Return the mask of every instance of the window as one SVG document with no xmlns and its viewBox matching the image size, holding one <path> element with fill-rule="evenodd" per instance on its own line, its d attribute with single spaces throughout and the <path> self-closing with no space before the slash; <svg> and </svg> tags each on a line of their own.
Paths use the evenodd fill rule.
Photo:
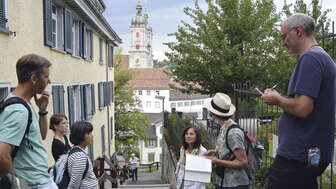
<svg viewBox="0 0 336 189">
<path fill-rule="evenodd" d="M 147 147 L 151 148 L 156 147 L 157 147 L 157 140 L 155 139 L 148 139 L 147 142 Z"/>
<path fill-rule="evenodd" d="M 156 91 L 158 97 L 159 95 L 160 97 L 160 91 Z"/>
<path fill-rule="evenodd" d="M 155 108 L 158 108 L 156 109 L 160 108 L 160 103 L 161 102 L 157 101 L 155 103 Z"/>
<path fill-rule="evenodd" d="M 91 160 L 93 161 L 94 159 L 94 148 L 93 144 L 89 144 L 88 149 L 88 154 Z"/>
<path fill-rule="evenodd" d="M 108 81 L 110 82 L 100 82 L 98 83 L 99 101 L 99 109 L 102 110 L 104 106 L 105 107 L 111 104 L 113 101 L 114 94 L 113 89 L 113 81 Z"/>
<path fill-rule="evenodd" d="M 184 102 L 184 106 L 190 106 L 190 102 L 186 101 L 188 102 Z"/>
<path fill-rule="evenodd" d="M 191 101 L 191 106 L 193 106 L 197 103 L 195 101 Z"/>
<path fill-rule="evenodd" d="M 55 5 L 52 5 L 52 41 L 54 46 L 56 46 L 57 36 L 57 31 L 56 33 L 57 29 L 57 9 Z"/>
<path fill-rule="evenodd" d="M 146 104 L 146 108 L 151 108 L 151 101 L 147 101 Z"/>
<path fill-rule="evenodd" d="M 103 55 L 103 48 L 104 44 L 103 43 L 103 39 L 99 38 L 99 62 L 100 64 L 104 64 Z"/>
<path fill-rule="evenodd" d="M 85 58 L 91 60 L 93 60 L 93 39 L 92 32 L 91 30 L 86 28 L 85 31 L 85 35 L 84 33 L 86 40 L 84 44 L 85 48 L 84 53 Z"/>
<path fill-rule="evenodd" d="M 53 113 L 56 114 L 65 114 L 64 94 L 65 90 L 63 85 L 53 85 L 52 87 L 52 91 L 53 109 Z"/>
<path fill-rule="evenodd" d="M 141 100 L 139 103 L 139 108 L 143 108 L 143 104 Z"/>
<path fill-rule="evenodd" d="M 149 90 L 147 90 L 147 96 L 150 96 L 151 95 L 151 91 Z"/>
<path fill-rule="evenodd" d="M 159 147 L 162 147 L 163 143 L 163 141 L 164 140 L 160 139 Z"/>
<path fill-rule="evenodd" d="M 102 125 L 101 128 L 101 140 L 102 154 L 105 154 L 106 150 L 105 141 L 105 125 Z"/>
<path fill-rule="evenodd" d="M 140 90 L 138 91 L 139 95 L 142 95 L 142 90 Z"/>
<path fill-rule="evenodd" d="M 73 21 L 73 27 L 72 25 L 73 29 L 73 55 L 76 56 L 80 56 L 80 52 L 79 52 L 80 47 L 79 43 L 80 39 L 79 34 L 80 36 L 80 21 L 76 20 Z"/>
<path fill-rule="evenodd" d="M 77 121 L 84 120 L 82 107 L 82 103 L 81 90 L 80 85 L 75 85 L 71 86 L 68 86 L 68 98 L 69 120 L 70 125 L 75 122 Z"/>
<path fill-rule="evenodd" d="M 0 0 L 0 28 L 5 28 L 5 29 L 7 28 L 8 16 L 7 9 L 8 11 L 7 6 L 7 0 Z"/>
<path fill-rule="evenodd" d="M 83 114 L 85 120 L 91 119 L 91 118 L 95 113 L 95 95 L 94 84 L 85 84 L 87 85 L 82 85 L 81 88 L 82 103 L 83 107 L 82 106 L 83 112 L 84 116 Z"/>
<path fill-rule="evenodd" d="M 197 105 L 202 105 L 202 102 L 201 101 L 197 101 Z"/>
<path fill-rule="evenodd" d="M 154 162 L 155 160 L 155 153 L 148 153 L 148 162 Z"/>
<path fill-rule="evenodd" d="M 182 107 L 183 106 L 183 102 L 178 102 L 177 105 L 177 107 Z"/>
<path fill-rule="evenodd" d="M 10 91 L 9 84 L 1 84 L 0 82 L 0 101 L 2 101 L 6 96 L 7 98 L 7 94 L 8 95 Z"/>
<path fill-rule="evenodd" d="M 113 45 L 108 45 L 108 67 L 111 68 L 113 67 L 113 63 L 114 49 Z"/>
<path fill-rule="evenodd" d="M 172 107 L 176 107 L 176 103 L 171 103 L 171 107 L 174 108 Z"/>
</svg>

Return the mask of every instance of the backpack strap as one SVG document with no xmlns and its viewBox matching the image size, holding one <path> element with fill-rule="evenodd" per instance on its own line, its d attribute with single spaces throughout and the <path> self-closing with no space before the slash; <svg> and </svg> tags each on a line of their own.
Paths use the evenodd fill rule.
<svg viewBox="0 0 336 189">
<path fill-rule="evenodd" d="M 232 153 L 233 155 L 233 152 L 228 143 L 228 135 L 230 130 L 236 128 L 241 129 L 239 130 L 243 131 L 244 134 L 244 132 L 242 128 L 241 128 L 237 125 L 232 125 L 230 126 L 229 126 L 226 132 L 226 137 L 225 135 L 226 139 L 226 144 L 231 154 Z"/>
<path fill-rule="evenodd" d="M 12 161 L 15 157 L 17 152 L 18 152 L 19 148 L 21 145 L 24 139 L 25 134 L 28 138 L 31 122 L 32 124 L 32 112 L 29 106 L 26 101 L 19 97 L 12 97 L 8 99 L 0 102 L 0 113 L 2 113 L 5 109 L 7 107 L 14 104 L 22 104 L 28 111 L 28 120 L 24 135 L 23 136 L 19 145 L 20 146 L 14 146 L 13 150 L 12 151 L 11 155 Z"/>
<path fill-rule="evenodd" d="M 81 152 L 84 153 L 81 149 L 77 147 L 72 147 L 74 148 L 70 149 L 68 157 L 72 154 L 77 152 Z M 86 165 L 85 169 L 83 173 L 82 180 L 84 179 L 88 171 L 89 165 L 89 159 L 87 159 L 86 164 Z M 68 164 L 68 160 L 66 163 L 66 169 L 67 171 Z"/>
</svg>

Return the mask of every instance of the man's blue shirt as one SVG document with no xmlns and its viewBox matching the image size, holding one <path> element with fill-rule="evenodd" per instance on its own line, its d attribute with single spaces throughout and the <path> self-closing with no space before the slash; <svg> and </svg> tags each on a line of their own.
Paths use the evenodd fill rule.
<svg viewBox="0 0 336 189">
<path fill-rule="evenodd" d="M 308 148 L 317 147 L 321 150 L 321 162 L 332 162 L 334 139 L 335 111 L 335 79 L 336 69 L 335 64 L 330 56 L 320 47 L 314 47 L 309 50 L 300 56 L 291 77 L 288 88 L 287 94 L 289 98 L 293 98 L 295 94 L 299 94 L 311 97 L 314 101 L 314 108 L 312 113 L 306 118 L 300 118 L 285 111 L 279 122 L 278 132 L 279 138 L 279 146 L 277 152 L 280 155 L 288 158 L 306 162 L 307 160 Z"/>
</svg>

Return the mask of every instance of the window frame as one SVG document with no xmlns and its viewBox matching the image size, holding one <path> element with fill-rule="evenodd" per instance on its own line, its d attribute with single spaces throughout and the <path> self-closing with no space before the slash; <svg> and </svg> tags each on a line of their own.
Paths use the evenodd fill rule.
<svg viewBox="0 0 336 189">
<path fill-rule="evenodd" d="M 0 101 L 2 101 L 11 91 L 11 84 L 8 82 L 0 82 L 0 89 L 5 89 L 6 88 L 7 90 L 7 94 L 3 95 L 5 96 L 3 97 L 0 96 Z"/>
<path fill-rule="evenodd" d="M 64 114 L 65 116 L 65 88 L 63 84 L 52 84 L 51 87 L 52 93 L 53 109 L 53 114 Z M 56 90 L 61 90 L 61 91 L 57 91 L 59 95 L 62 91 L 63 96 L 64 97 L 58 96 L 57 101 L 58 102 L 55 102 L 54 92 L 54 88 L 57 87 L 58 89 Z M 59 111 L 55 111 L 55 103 L 57 103 L 58 103 Z M 61 98 L 63 98 L 63 106 L 61 106 Z M 59 88 L 60 87 L 62 88 Z"/>
</svg>

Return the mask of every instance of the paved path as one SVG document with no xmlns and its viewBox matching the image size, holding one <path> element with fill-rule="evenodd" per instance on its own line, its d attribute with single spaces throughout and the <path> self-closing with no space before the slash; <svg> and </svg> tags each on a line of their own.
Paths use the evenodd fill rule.
<svg viewBox="0 0 336 189">
<path fill-rule="evenodd" d="M 119 187 L 121 188 L 140 189 L 144 188 L 157 189 L 168 189 L 169 187 L 169 185 L 162 182 L 161 177 L 161 171 L 159 170 L 160 171 L 150 172 L 152 173 L 146 172 L 139 172 L 138 175 L 138 181 L 132 181 L 131 179 L 127 180 L 126 184 Z"/>
</svg>

